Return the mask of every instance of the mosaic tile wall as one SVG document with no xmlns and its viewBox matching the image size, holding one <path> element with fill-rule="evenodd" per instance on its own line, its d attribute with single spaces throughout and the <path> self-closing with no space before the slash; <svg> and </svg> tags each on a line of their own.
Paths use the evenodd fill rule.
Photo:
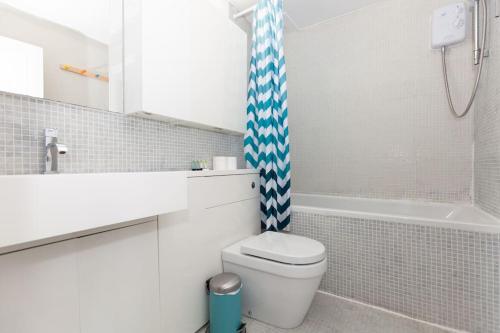
<svg viewBox="0 0 500 333">
<path fill-rule="evenodd" d="M 399 223 L 334 216 L 329 216 L 300 212 L 292 212 L 291 232 L 321 241 L 327 249 L 328 269 L 320 288 L 327 292 L 402 313 L 411 317 L 442 325 L 475 333 L 500 333 L 500 235 Z"/>
<path fill-rule="evenodd" d="M 178 170 L 189 170 L 192 160 L 211 160 L 213 155 L 222 155 L 239 156 L 239 166 L 243 167 L 243 148 L 242 137 L 177 126 L 172 124 L 62 103 L 4 93 L 0 93 L 0 175 L 23 174 L 39 174 L 45 169 L 44 127 L 59 128 L 59 140 L 68 146 L 69 152 L 60 158 L 60 171 L 66 173 L 127 172 L 138 172 Z"/>
<path fill-rule="evenodd" d="M 369 6 L 300 31 L 288 33 L 286 37 L 286 47 L 289 90 L 289 119 L 293 185 L 294 192 L 394 199 L 417 199 L 450 202 L 469 202 L 472 196 L 473 134 L 473 115 L 459 121 L 451 115 L 447 105 L 441 71 L 440 53 L 430 49 L 429 17 L 435 8 L 448 4 L 450 0 L 381 0 Z M 469 35 L 467 42 L 452 48 L 448 57 L 451 86 L 457 105 L 464 105 L 470 91 L 474 73 L 472 64 L 471 39 Z"/>
<path fill-rule="evenodd" d="M 500 37 L 500 19 L 494 19 L 494 11 L 490 11 L 491 15 L 490 22 L 489 43 L 490 55 L 486 60 L 485 71 L 476 101 L 475 136 L 475 166 L 474 170 L 475 190 L 475 200 L 478 205 L 488 212 L 500 218 Z"/>
</svg>

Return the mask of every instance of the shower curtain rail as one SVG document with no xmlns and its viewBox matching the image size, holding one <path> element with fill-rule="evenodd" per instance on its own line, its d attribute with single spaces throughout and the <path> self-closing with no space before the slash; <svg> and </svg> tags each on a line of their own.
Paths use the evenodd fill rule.
<svg viewBox="0 0 500 333">
<path fill-rule="evenodd" d="M 237 13 L 233 16 L 233 19 L 237 19 L 246 15 L 252 12 L 256 9 L 257 5 L 254 5 L 250 7 Z"/>
</svg>

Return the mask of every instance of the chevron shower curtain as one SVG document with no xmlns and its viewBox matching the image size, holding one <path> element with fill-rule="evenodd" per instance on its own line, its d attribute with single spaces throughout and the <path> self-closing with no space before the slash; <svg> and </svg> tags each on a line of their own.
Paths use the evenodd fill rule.
<svg viewBox="0 0 500 333">
<path fill-rule="evenodd" d="M 245 156 L 248 166 L 259 170 L 260 174 L 261 212 L 261 222 L 264 229 L 277 231 L 286 227 L 290 221 L 290 167 L 288 125 L 287 90 L 284 48 L 283 0 L 259 0 L 254 15 L 253 27 L 252 50 L 249 79 L 247 117 L 247 130 L 245 138 Z"/>
</svg>

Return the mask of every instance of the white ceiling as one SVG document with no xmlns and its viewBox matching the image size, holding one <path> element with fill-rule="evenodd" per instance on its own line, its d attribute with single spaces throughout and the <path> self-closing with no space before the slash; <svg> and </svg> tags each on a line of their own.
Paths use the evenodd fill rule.
<svg viewBox="0 0 500 333">
<path fill-rule="evenodd" d="M 382 0 L 284 0 L 285 11 L 288 17 L 288 21 L 293 24 L 295 28 L 302 29 L 313 25 L 334 17 L 342 15 L 369 5 Z M 228 0 L 239 10 L 243 10 L 255 4 L 258 0 Z"/>
</svg>

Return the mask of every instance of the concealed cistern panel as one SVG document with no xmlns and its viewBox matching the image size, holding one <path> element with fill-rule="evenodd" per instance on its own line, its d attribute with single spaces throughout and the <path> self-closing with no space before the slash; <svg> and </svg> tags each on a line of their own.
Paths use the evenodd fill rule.
<svg viewBox="0 0 500 333">
<path fill-rule="evenodd" d="M 448 5 L 435 10 L 432 17 L 432 39 L 431 46 L 436 49 L 439 48 L 464 41 L 466 37 L 467 17 L 466 6 L 464 2 L 460 2 L 454 4 Z"/>
</svg>

